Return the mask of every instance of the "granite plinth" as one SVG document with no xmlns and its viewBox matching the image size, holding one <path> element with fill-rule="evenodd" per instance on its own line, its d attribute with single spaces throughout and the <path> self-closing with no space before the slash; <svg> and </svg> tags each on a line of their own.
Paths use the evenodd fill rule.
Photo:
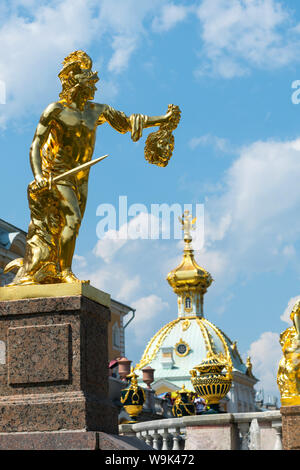
<svg viewBox="0 0 300 470">
<path fill-rule="evenodd" d="M 0 433 L 21 433 L 59 431 L 99 431 L 116 434 L 118 410 L 108 399 L 108 359 L 107 328 L 110 317 L 109 296 L 93 288 L 85 290 L 83 295 L 82 285 L 71 287 L 67 286 L 65 292 L 59 284 L 58 296 L 32 297 L 32 287 L 38 287 L 40 293 L 45 292 L 47 286 L 23 286 L 0 289 L 0 344 L 5 352 L 0 363 Z M 22 298 L 16 300 L 1 300 L 11 295 L 11 289 Z M 62 295 L 73 290 L 77 295 Z M 31 297 L 26 299 L 26 289 Z M 52 293 L 55 286 L 51 285 Z"/>
<path fill-rule="evenodd" d="M 13 286 L 0 288 L 0 301 L 11 300 L 17 300 L 35 298 L 56 297 L 67 297 L 80 295 L 88 298 L 106 307 L 110 307 L 110 295 L 93 287 L 87 283 L 62 283 L 58 284 L 48 284 L 21 286 Z"/>
<path fill-rule="evenodd" d="M 0 433 L 0 450 L 105 450 L 153 450 L 149 446 L 135 437 L 128 437 L 109 434 L 103 432 L 87 431 L 59 431 L 61 432 L 9 433 Z"/>
<path fill-rule="evenodd" d="M 282 444 L 284 450 L 300 450 L 300 406 L 283 406 L 280 410 L 282 417 Z"/>
<path fill-rule="evenodd" d="M 237 448 L 238 437 L 236 428 L 234 424 L 233 417 L 231 414 L 223 413 L 225 414 L 216 414 L 196 416 L 192 416 L 190 420 L 187 420 L 186 429 L 186 433 L 185 450 L 233 450 Z"/>
</svg>

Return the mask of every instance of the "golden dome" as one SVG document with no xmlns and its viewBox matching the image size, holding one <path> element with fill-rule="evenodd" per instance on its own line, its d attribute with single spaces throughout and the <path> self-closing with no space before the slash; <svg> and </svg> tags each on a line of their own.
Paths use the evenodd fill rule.
<svg viewBox="0 0 300 470">
<path fill-rule="evenodd" d="M 198 265 L 194 258 L 194 252 L 191 245 L 192 240 L 191 231 L 196 219 L 191 220 L 191 216 L 188 211 L 185 211 L 181 219 L 179 218 L 184 230 L 184 248 L 182 261 L 178 267 L 170 271 L 166 279 L 175 292 L 178 296 L 178 304 L 182 314 L 189 314 L 193 313 L 199 315 L 203 315 L 203 297 L 213 280 L 209 272 Z M 183 303 L 186 306 L 182 307 Z"/>
<path fill-rule="evenodd" d="M 166 375 L 176 380 L 183 376 L 188 375 L 188 371 L 200 362 L 206 360 L 208 356 L 213 356 L 218 355 L 223 357 L 230 366 L 242 373 L 246 374 L 247 368 L 244 364 L 236 346 L 236 342 L 233 343 L 223 331 L 210 321 L 202 317 L 191 316 L 189 317 L 179 317 L 164 325 L 152 338 L 147 345 L 141 358 L 135 369 L 139 370 L 148 365 L 154 368 L 156 380 Z M 183 345 L 185 346 L 185 352 L 179 348 Z"/>
<path fill-rule="evenodd" d="M 193 251 L 190 244 L 190 241 L 186 241 L 182 261 L 178 267 L 170 271 L 166 279 L 174 290 L 175 293 L 179 293 L 186 290 L 196 290 L 204 294 L 213 281 L 213 280 L 209 272 L 208 272 L 203 268 L 198 265 L 194 258 Z"/>
</svg>

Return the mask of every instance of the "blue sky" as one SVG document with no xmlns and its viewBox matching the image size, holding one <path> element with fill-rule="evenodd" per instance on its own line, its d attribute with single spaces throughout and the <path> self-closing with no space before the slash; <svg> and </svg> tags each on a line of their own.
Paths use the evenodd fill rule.
<svg viewBox="0 0 300 470">
<path fill-rule="evenodd" d="M 149 209 L 152 203 L 205 204 L 205 245 L 199 251 L 195 245 L 197 262 L 210 271 L 215 281 L 205 297 L 205 316 L 237 341 L 242 358 L 251 355 L 254 371 L 267 393 L 278 393 L 275 379 L 281 352 L 277 337 L 288 325 L 288 302 L 300 294 L 300 218 L 300 106 L 292 103 L 292 83 L 300 78 L 300 6 L 296 0 L 215 0 L 165 1 L 104 0 L 2 1 L 0 7 L 0 79 L 6 88 L 6 104 L 0 104 L 1 174 L 1 218 L 26 230 L 30 220 L 25 190 L 32 177 L 29 161 L 29 149 L 40 113 L 51 102 L 57 100 L 60 84 L 57 77 L 63 58 L 73 50 L 82 49 L 90 54 L 100 78 L 95 100 L 107 103 L 129 115 L 133 113 L 156 115 L 165 113 L 168 103 L 179 105 L 182 111 L 181 123 L 175 132 L 175 150 L 168 167 L 162 168 L 147 164 L 143 155 L 144 141 L 150 131 L 146 130 L 140 142 L 134 144 L 128 135 L 119 134 L 107 125 L 99 127 L 94 157 L 109 153 L 111 157 L 91 171 L 88 205 L 77 242 L 74 270 L 80 276 L 89 278 L 95 286 L 111 293 L 113 297 L 136 308 L 136 317 L 126 332 L 126 356 L 138 363 L 146 343 L 161 326 L 177 316 L 177 300 L 164 278 L 180 261 L 182 245 L 177 240 L 130 240 L 111 251 L 111 243 L 107 236 L 100 244 L 96 234 L 98 206 L 103 203 L 113 204 L 118 211 L 119 196 L 127 196 L 128 204 L 141 203 Z"/>
</svg>

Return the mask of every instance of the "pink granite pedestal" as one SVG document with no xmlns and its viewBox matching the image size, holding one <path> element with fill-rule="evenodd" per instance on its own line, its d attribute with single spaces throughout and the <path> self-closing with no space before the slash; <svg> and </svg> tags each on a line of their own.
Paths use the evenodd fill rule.
<svg viewBox="0 0 300 470">
<path fill-rule="evenodd" d="M 0 343 L 2 352 L 0 358 L 0 449 L 11 448 L 34 448 L 38 446 L 66 448 L 69 442 L 72 448 L 99 447 L 99 432 L 113 434 L 118 434 L 118 412 L 108 398 L 108 361 L 107 328 L 110 317 L 110 308 L 82 295 L 67 296 L 50 297 L 0 301 Z"/>
<path fill-rule="evenodd" d="M 283 406 L 280 410 L 282 417 L 282 444 L 284 450 L 300 450 L 300 406 Z"/>
<path fill-rule="evenodd" d="M 234 450 L 238 448 L 238 435 L 232 414 L 226 413 L 222 414 L 210 415 L 193 416 L 188 419 L 184 418 L 182 419 L 186 421 L 186 435 L 185 450 Z"/>
</svg>

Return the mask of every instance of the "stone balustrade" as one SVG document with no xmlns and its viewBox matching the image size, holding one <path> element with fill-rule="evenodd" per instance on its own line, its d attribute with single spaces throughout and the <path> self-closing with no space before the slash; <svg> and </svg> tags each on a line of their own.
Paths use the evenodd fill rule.
<svg viewBox="0 0 300 470">
<path fill-rule="evenodd" d="M 241 413 L 227 413 L 215 415 L 204 415 L 190 416 L 179 418 L 163 419 L 141 422 L 134 424 L 124 424 L 119 426 L 119 433 L 122 435 L 134 435 L 149 445 L 156 450 L 278 450 L 282 450 L 281 437 L 281 415 L 279 410 L 273 411 Z"/>
</svg>

